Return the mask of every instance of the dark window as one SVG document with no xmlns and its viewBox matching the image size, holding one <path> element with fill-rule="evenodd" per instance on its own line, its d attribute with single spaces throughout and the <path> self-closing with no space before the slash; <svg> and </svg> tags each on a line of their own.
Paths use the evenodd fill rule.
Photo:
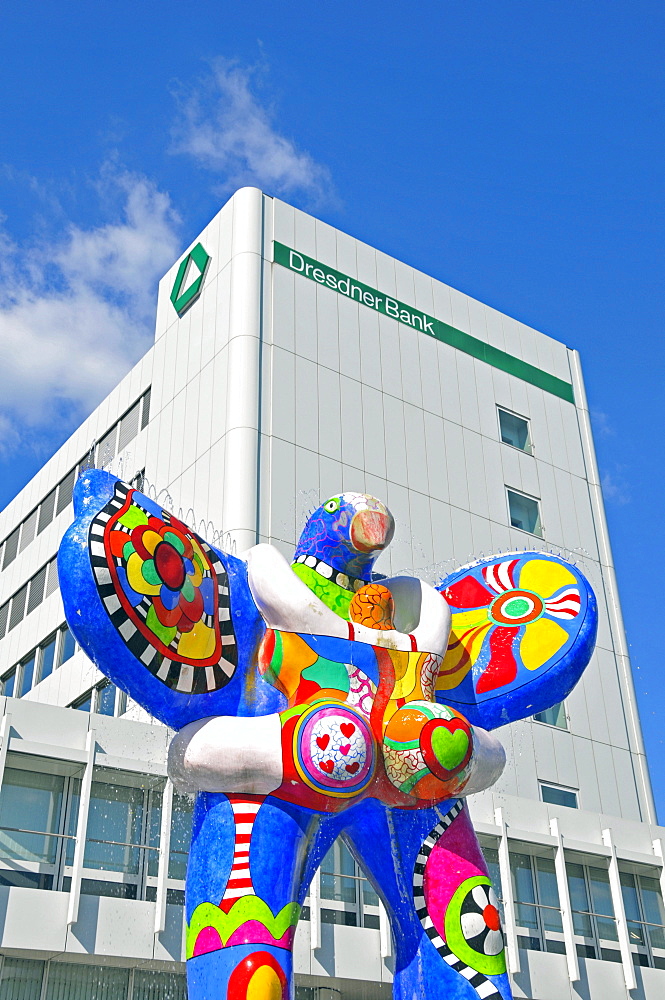
<svg viewBox="0 0 665 1000">
<path fill-rule="evenodd" d="M 9 607 L 10 602 L 8 600 L 0 609 L 0 639 L 4 638 L 6 632 L 8 619 Z"/>
<path fill-rule="evenodd" d="M 57 559 L 55 558 L 50 561 L 47 567 L 47 579 L 45 591 L 45 597 L 49 597 L 58 587 Z"/>
<path fill-rule="evenodd" d="M 76 644 L 73 635 L 66 624 L 61 631 L 62 634 L 58 666 L 59 666 L 70 658 L 74 653 L 76 649 Z"/>
<path fill-rule="evenodd" d="M 570 808 L 578 808 L 577 794 L 575 791 L 559 787 L 541 783 L 540 785 L 542 801 L 546 803 L 569 807 Z"/>
<path fill-rule="evenodd" d="M 95 711 L 99 714 L 110 716 L 115 715 L 116 689 L 114 684 L 107 680 L 98 687 L 96 693 L 96 702 Z"/>
<path fill-rule="evenodd" d="M 22 662 L 21 667 L 21 683 L 20 696 L 22 697 L 30 691 L 33 685 L 35 664 L 35 651 L 33 651 L 31 655 Z"/>
<path fill-rule="evenodd" d="M 87 692 L 71 703 L 70 707 L 74 709 L 87 712 L 91 712 L 92 706 L 93 690 Z"/>
<path fill-rule="evenodd" d="M 127 899 L 137 899 L 137 888 L 136 884 L 128 884 L 120 882 L 110 881 L 105 881 L 94 879 L 81 879 L 81 893 L 86 895 L 105 896 Z"/>
<path fill-rule="evenodd" d="M 22 552 L 33 540 L 35 536 L 38 514 L 38 509 L 36 509 L 23 521 L 22 525 L 21 538 L 19 550 Z"/>
<path fill-rule="evenodd" d="M 76 477 L 76 468 L 74 468 L 63 478 L 59 484 L 58 489 L 56 509 L 56 513 L 60 514 L 71 501 Z"/>
<path fill-rule="evenodd" d="M 97 465 L 102 468 L 108 465 L 114 457 L 116 453 L 116 446 L 118 426 L 116 423 L 99 442 L 97 448 Z"/>
<path fill-rule="evenodd" d="M 1 693 L 7 697 L 13 697 L 15 689 L 16 675 L 16 668 L 12 668 L 11 670 L 4 674 L 1 680 L 2 688 Z"/>
<path fill-rule="evenodd" d="M 542 528 L 540 518 L 539 504 L 537 500 L 515 491 L 507 488 L 508 501 L 511 526 L 542 537 Z"/>
<path fill-rule="evenodd" d="M 15 594 L 12 600 L 9 622 L 9 627 L 8 631 L 10 631 L 23 620 L 25 613 L 25 609 L 28 585 L 26 584 Z"/>
<path fill-rule="evenodd" d="M 532 450 L 529 431 L 529 425 L 528 420 L 517 415 L 499 408 L 498 410 L 501 439 L 503 442 L 530 454 Z"/>
<path fill-rule="evenodd" d="M 336 924 L 351 926 L 357 926 L 357 917 L 356 913 L 345 910 L 335 910 L 324 908 L 320 910 L 321 916 L 321 923 Z"/>
<path fill-rule="evenodd" d="M 141 404 L 141 399 L 121 418 L 118 443 L 118 451 L 122 451 L 138 433 Z"/>
<path fill-rule="evenodd" d="M 41 503 L 39 516 L 38 535 L 52 522 L 54 514 L 57 486 L 49 493 Z"/>
<path fill-rule="evenodd" d="M 29 589 L 26 614 L 29 614 L 42 603 L 44 596 L 44 592 L 46 581 L 47 567 L 45 566 L 31 579 Z"/>
<path fill-rule="evenodd" d="M 534 714 L 533 718 L 536 721 L 564 729 L 568 728 L 564 704 L 565 703 L 561 702 L 541 712 Z"/>
<path fill-rule="evenodd" d="M 39 680 L 43 680 L 51 674 L 54 668 L 55 662 L 55 657 L 57 638 L 57 634 L 46 641 L 40 646 Z"/>
<path fill-rule="evenodd" d="M 20 534 L 20 525 L 8 536 L 5 542 L 4 548 L 3 569 L 7 567 L 16 557 L 18 550 L 19 532 Z"/>
<path fill-rule="evenodd" d="M 143 403 L 141 423 L 141 429 L 145 428 L 149 420 L 150 414 L 151 388 L 149 388 L 143 396 Z"/>
</svg>

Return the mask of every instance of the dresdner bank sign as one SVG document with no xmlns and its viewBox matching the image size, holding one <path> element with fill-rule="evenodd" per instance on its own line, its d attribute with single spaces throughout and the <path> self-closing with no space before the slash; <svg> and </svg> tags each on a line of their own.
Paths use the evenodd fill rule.
<svg viewBox="0 0 665 1000">
<path fill-rule="evenodd" d="M 274 261 L 284 267 L 363 305 L 437 339 L 446 344 L 572 403 L 574 399 L 572 385 L 565 381 L 437 319 L 293 249 L 274 240 Z"/>
</svg>

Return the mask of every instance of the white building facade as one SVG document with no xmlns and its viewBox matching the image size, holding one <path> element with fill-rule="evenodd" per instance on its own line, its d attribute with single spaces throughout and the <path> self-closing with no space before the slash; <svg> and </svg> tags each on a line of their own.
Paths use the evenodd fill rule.
<svg viewBox="0 0 665 1000">
<path fill-rule="evenodd" d="M 388 504 L 397 522 L 396 538 L 377 566 L 384 574 L 412 573 L 431 582 L 478 556 L 524 548 L 553 550 L 578 563 L 596 591 L 601 616 L 596 652 L 581 682 L 564 705 L 498 732 L 509 760 L 499 784 L 471 800 L 471 811 L 502 901 L 514 995 L 542 1000 L 665 996 L 664 829 L 657 825 L 633 688 L 578 353 L 278 200 L 244 188 L 229 201 L 160 283 L 154 346 L 0 515 L 0 956 L 0 1000 L 73 1000 L 90 996 L 142 1000 L 184 996 L 183 893 L 191 803 L 173 793 L 164 765 L 170 733 L 129 703 L 77 649 L 64 620 L 54 560 L 60 539 L 72 518 L 71 493 L 78 470 L 94 463 L 142 485 L 212 541 L 240 552 L 259 541 L 270 541 L 290 556 L 309 509 L 345 489 L 371 493 Z M 302 997 L 325 989 L 348 998 L 390 996 L 392 944 L 380 902 L 345 848 L 337 844 L 315 879 L 296 941 L 296 966 Z"/>
</svg>

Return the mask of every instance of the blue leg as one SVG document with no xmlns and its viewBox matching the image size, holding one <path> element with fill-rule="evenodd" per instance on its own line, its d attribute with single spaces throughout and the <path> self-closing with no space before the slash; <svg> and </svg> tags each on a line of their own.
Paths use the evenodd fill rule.
<svg viewBox="0 0 665 1000">
<path fill-rule="evenodd" d="M 291 995 L 292 945 L 299 913 L 312 874 L 336 835 L 339 820 L 271 797 L 201 793 L 196 801 L 186 889 L 188 994 L 191 1000 L 246 1000 L 249 989 L 252 1000 L 285 1000 Z"/>
<path fill-rule="evenodd" d="M 451 800 L 433 808 L 421 810 L 391 809 L 371 798 L 350 810 L 345 835 L 353 851 L 374 884 L 389 914 L 395 946 L 395 972 L 393 994 L 396 1000 L 500 1000 L 510 1000 L 511 993 L 505 966 L 497 908 L 475 833 L 460 800 Z"/>
</svg>

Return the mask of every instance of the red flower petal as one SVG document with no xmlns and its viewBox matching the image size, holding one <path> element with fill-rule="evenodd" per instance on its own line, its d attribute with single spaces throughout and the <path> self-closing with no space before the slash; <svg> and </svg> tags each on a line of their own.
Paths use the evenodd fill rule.
<svg viewBox="0 0 665 1000">
<path fill-rule="evenodd" d="M 473 576 L 467 576 L 442 590 L 442 595 L 449 605 L 455 608 L 475 608 L 490 605 L 494 595 L 488 590 Z"/>
<path fill-rule="evenodd" d="M 187 617 L 193 624 L 199 621 L 203 613 L 204 607 L 203 599 L 199 590 L 196 590 L 194 598 L 191 602 L 187 602 L 181 594 L 179 602 L 179 607 L 183 615 Z"/>
<path fill-rule="evenodd" d="M 161 624 L 167 627 L 177 626 L 180 620 L 182 614 L 181 609 L 177 606 L 171 610 L 165 607 L 158 595 L 155 595 L 152 600 L 155 611 Z"/>
<path fill-rule="evenodd" d="M 488 665 L 480 676 L 476 685 L 476 692 L 480 694 L 500 688 L 511 683 L 517 675 L 517 664 L 512 651 L 512 646 L 518 634 L 518 629 L 510 627 L 497 626 L 491 631 L 489 639 L 490 653 L 490 659 Z"/>
</svg>

